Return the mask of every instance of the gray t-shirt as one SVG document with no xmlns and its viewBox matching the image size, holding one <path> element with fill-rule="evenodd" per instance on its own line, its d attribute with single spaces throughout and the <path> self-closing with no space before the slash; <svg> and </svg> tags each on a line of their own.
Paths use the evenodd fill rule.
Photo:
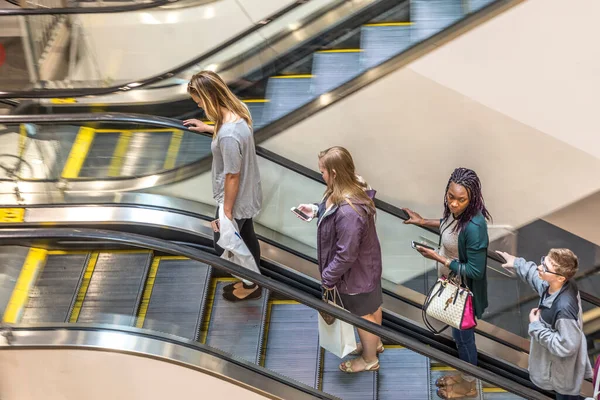
<svg viewBox="0 0 600 400">
<path fill-rule="evenodd" d="M 235 174 L 240 173 L 239 189 L 233 209 L 233 218 L 238 219 L 254 218 L 260 212 L 262 204 L 262 192 L 260 176 L 252 131 L 244 120 L 240 118 L 237 122 L 226 123 L 222 125 L 216 138 L 212 141 L 211 148 L 213 157 L 212 166 L 212 177 L 213 197 L 218 205 L 224 202 L 224 187 L 226 174 Z"/>
</svg>

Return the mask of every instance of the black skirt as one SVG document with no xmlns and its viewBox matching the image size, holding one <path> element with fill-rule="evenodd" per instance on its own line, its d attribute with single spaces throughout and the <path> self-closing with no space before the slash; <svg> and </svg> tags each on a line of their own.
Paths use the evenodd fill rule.
<svg viewBox="0 0 600 400">
<path fill-rule="evenodd" d="M 352 295 L 340 293 L 340 295 L 344 308 L 354 314 L 359 316 L 363 316 L 374 313 L 383 304 L 381 283 L 379 283 L 375 289 L 371 292 Z"/>
</svg>

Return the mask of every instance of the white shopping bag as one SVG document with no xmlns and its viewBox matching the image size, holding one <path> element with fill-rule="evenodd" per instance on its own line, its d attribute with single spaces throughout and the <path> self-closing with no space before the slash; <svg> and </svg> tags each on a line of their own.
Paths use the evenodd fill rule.
<svg viewBox="0 0 600 400">
<path fill-rule="evenodd" d="M 223 205 L 219 204 L 219 224 L 220 236 L 217 243 L 221 248 L 225 250 L 221 257 L 225 259 L 257 273 L 261 273 L 252 254 L 247 247 L 240 235 L 236 222 L 228 219 L 224 213 Z"/>
<path fill-rule="evenodd" d="M 334 322 L 330 325 L 328 325 L 320 314 L 318 314 L 319 343 L 321 347 L 340 358 L 344 357 L 356 349 L 357 345 L 353 326 L 336 318 Z M 329 304 L 333 305 L 343 310 L 344 309 L 330 301 Z"/>
</svg>

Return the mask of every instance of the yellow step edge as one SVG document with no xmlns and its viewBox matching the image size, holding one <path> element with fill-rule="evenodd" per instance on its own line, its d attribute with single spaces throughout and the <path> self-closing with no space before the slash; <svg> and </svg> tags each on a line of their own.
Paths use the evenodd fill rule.
<svg viewBox="0 0 600 400">
<path fill-rule="evenodd" d="M 386 350 L 389 349 L 405 349 L 405 347 L 401 345 L 384 345 L 384 347 Z"/>
<path fill-rule="evenodd" d="M 74 98 L 54 98 L 50 99 L 50 101 L 51 104 L 73 104 L 77 103 L 77 100 Z"/>
<path fill-rule="evenodd" d="M 0 223 L 20 223 L 24 221 L 25 212 L 25 208 L 0 208 Z"/>
<path fill-rule="evenodd" d="M 246 100 L 242 100 L 242 102 L 247 103 L 267 103 L 271 101 L 268 99 L 244 99 Z"/>
<path fill-rule="evenodd" d="M 386 26 L 410 26 L 414 24 L 411 22 L 385 22 L 383 23 L 374 23 L 364 24 L 363 26 L 371 27 Z"/>
<path fill-rule="evenodd" d="M 47 250 L 36 248 L 30 248 L 6 308 L 3 317 L 3 322 L 10 323 L 16 323 L 20 321 L 24 310 L 28 301 L 30 291 L 34 286 L 36 281 L 44 266 L 47 259 Z"/>
<path fill-rule="evenodd" d="M 456 369 L 452 367 L 444 366 L 432 366 L 431 369 L 433 371 L 456 371 Z"/>
<path fill-rule="evenodd" d="M 189 260 L 189 258 L 184 256 L 161 256 L 161 259 L 164 260 Z"/>
<path fill-rule="evenodd" d="M 120 135 L 112 157 L 108 172 L 108 177 L 117 177 L 120 175 L 121 171 L 129 145 L 133 132 L 122 132 Z"/>
<path fill-rule="evenodd" d="M 152 293 L 157 274 L 158 269 L 161 261 L 161 257 L 155 257 L 152 262 L 149 273 L 144 290 L 137 318 L 136 325 L 137 328 L 143 328 Z"/>
<path fill-rule="evenodd" d="M 213 279 L 209 287 L 209 291 L 206 298 L 207 299 L 207 303 L 205 307 L 205 315 L 202 323 L 201 332 L 201 336 L 199 339 L 200 343 L 205 344 L 208 334 L 208 329 L 210 324 L 210 320 L 212 315 L 212 310 L 214 303 L 214 299 L 216 294 L 216 290 L 217 284 L 222 278 L 216 278 L 218 279 Z"/>
<path fill-rule="evenodd" d="M 272 305 L 277 303 L 274 301 L 270 301 L 267 306 L 267 309 L 265 321 L 265 328 L 263 334 L 263 340 L 260 359 L 260 365 L 264 367 L 264 363 L 266 359 L 266 355 L 268 339 L 269 329 L 272 310 Z"/>
<path fill-rule="evenodd" d="M 25 124 L 20 124 L 19 129 L 19 141 L 18 145 L 19 153 L 19 157 L 23 158 L 26 146 L 27 138 L 28 140 L 27 134 L 27 130 Z"/>
<path fill-rule="evenodd" d="M 155 133 L 172 132 L 177 131 L 177 129 L 169 128 L 154 128 L 150 129 L 97 129 L 95 133 L 107 133 L 120 134 L 125 132 L 130 133 Z"/>
<path fill-rule="evenodd" d="M 271 299 L 270 304 L 277 305 L 289 305 L 302 304 L 297 301 L 293 300 L 272 300 Z"/>
<path fill-rule="evenodd" d="M 90 251 L 80 250 L 67 251 L 63 250 L 51 250 L 49 251 L 48 252 L 48 256 L 63 255 L 77 255 L 86 254 L 90 253 Z"/>
<path fill-rule="evenodd" d="M 76 178 L 78 177 L 94 139 L 95 133 L 94 129 L 87 127 L 81 127 L 79 130 L 61 174 L 61 178 L 68 179 Z"/>
<path fill-rule="evenodd" d="M 177 131 L 173 131 L 165 159 L 163 166 L 163 169 L 168 170 L 172 169 L 175 167 L 183 136 L 183 132 L 179 130 L 175 130 Z"/>
<path fill-rule="evenodd" d="M 140 254 L 148 253 L 150 250 L 133 250 L 115 249 L 113 250 L 109 249 L 101 250 L 95 251 L 99 254 Z M 83 254 L 87 254 L 91 252 L 90 250 L 50 250 L 47 255 L 62 255 Z"/>
<path fill-rule="evenodd" d="M 321 50 L 315 52 L 317 53 L 356 53 L 364 51 L 361 49 L 331 49 L 329 50 Z"/>
<path fill-rule="evenodd" d="M 506 393 L 507 391 L 503 389 L 495 387 L 484 387 L 483 390 L 483 392 L 488 393 Z"/>
<path fill-rule="evenodd" d="M 283 75 L 273 76 L 270 78 L 277 79 L 298 79 L 307 78 L 311 78 L 314 76 L 311 74 L 299 74 L 295 75 Z"/>
<path fill-rule="evenodd" d="M 87 293 L 88 288 L 95 269 L 99 254 L 100 253 L 95 252 L 90 255 L 84 274 L 80 288 L 77 294 L 76 302 L 75 303 L 73 309 L 69 318 L 69 322 L 76 323 L 79 317 L 80 312 Z"/>
<path fill-rule="evenodd" d="M 231 277 L 221 277 L 213 279 L 218 282 L 229 282 L 238 281 L 238 279 Z"/>
</svg>

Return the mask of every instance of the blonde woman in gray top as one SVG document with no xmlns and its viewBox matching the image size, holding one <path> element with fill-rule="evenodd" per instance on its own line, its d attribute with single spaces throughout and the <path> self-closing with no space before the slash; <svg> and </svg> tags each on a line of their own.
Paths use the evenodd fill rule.
<svg viewBox="0 0 600 400">
<path fill-rule="evenodd" d="M 262 189 L 252 129 L 252 119 L 248 109 L 231 91 L 220 77 L 212 71 L 201 71 L 193 76 L 188 85 L 188 92 L 199 107 L 203 109 L 210 120 L 214 122 L 214 126 L 210 126 L 197 119 L 189 119 L 183 122 L 191 131 L 213 133 L 211 148 L 213 157 L 212 166 L 212 178 L 213 196 L 217 204 L 223 204 L 225 217 L 236 222 L 241 237 L 255 259 L 257 266 L 260 265 L 260 249 L 253 225 L 253 219 L 260 212 L 262 204 Z M 223 297 L 227 300 L 235 302 L 260 298 L 263 291 L 255 284 L 248 281 L 239 281 L 223 287 Z M 215 248 L 220 254 L 224 251 L 216 244 L 219 239 L 219 222 L 218 218 L 211 222 L 214 233 Z"/>
</svg>

